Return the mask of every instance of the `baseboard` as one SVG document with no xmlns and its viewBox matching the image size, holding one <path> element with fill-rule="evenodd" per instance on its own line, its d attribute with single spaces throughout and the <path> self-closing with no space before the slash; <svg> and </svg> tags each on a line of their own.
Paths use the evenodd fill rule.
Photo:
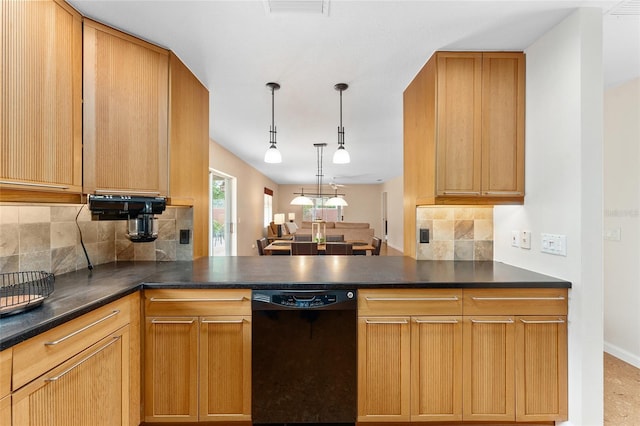
<svg viewBox="0 0 640 426">
<path fill-rule="evenodd" d="M 640 356 L 631 353 L 615 345 L 609 343 L 605 341 L 604 344 L 604 351 L 632 365 L 637 368 L 640 368 Z"/>
</svg>

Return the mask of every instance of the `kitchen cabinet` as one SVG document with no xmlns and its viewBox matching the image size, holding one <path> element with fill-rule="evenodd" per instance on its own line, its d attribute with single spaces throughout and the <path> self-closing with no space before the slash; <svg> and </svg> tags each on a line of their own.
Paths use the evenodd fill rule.
<svg viewBox="0 0 640 426">
<path fill-rule="evenodd" d="M 462 290 L 367 290 L 358 290 L 358 422 L 400 422 L 461 420 L 462 416 L 462 322 Z"/>
<path fill-rule="evenodd" d="M 169 181 L 169 204 L 174 205 L 193 206 L 193 236 L 194 258 L 208 255 L 209 213 L 209 185 L 209 92 L 173 52 L 169 52 L 169 156 L 170 160 Z"/>
<path fill-rule="evenodd" d="M 168 51 L 99 23 L 85 19 L 83 41 L 83 78 L 84 100 L 83 105 L 84 175 L 83 192 L 88 193 L 110 193 L 167 196 L 168 189 Z"/>
<path fill-rule="evenodd" d="M 145 291 L 145 422 L 149 423 L 173 421 L 187 422 L 238 421 L 251 421 L 251 291 L 228 289 L 205 290 L 183 289 L 154 289 Z"/>
<path fill-rule="evenodd" d="M 45 201 L 78 202 L 82 187 L 82 26 L 80 14 L 62 0 L 32 1 L 14 1 L 2 2 L 1 29 L 1 76 L 3 89 L 0 93 L 0 113 L 3 129 L 0 136 L 0 201 Z"/>
<path fill-rule="evenodd" d="M 11 385 L 12 363 L 12 348 L 10 348 L 0 352 L 0 424 L 5 425 L 11 425 Z"/>
<path fill-rule="evenodd" d="M 13 368 L 12 418 L 15 425 L 73 424 L 112 425 L 139 425 L 139 394 L 134 389 L 140 387 L 139 370 L 139 359 L 132 356 L 137 351 L 131 347 L 140 341 L 131 334 L 131 320 L 136 318 L 135 310 L 139 310 L 139 295 L 134 294 L 100 308 L 19 344 L 14 347 Z"/>
<path fill-rule="evenodd" d="M 483 289 L 479 290 L 465 290 L 463 303 L 464 317 L 463 333 L 464 373 L 464 420 L 500 421 L 561 421 L 567 419 L 567 291 L 563 289 Z"/>
<path fill-rule="evenodd" d="M 566 331 L 567 289 L 519 289 L 379 290 L 363 289 L 358 291 L 358 422 L 525 422 L 562 421 L 567 419 L 567 336 Z"/>
<path fill-rule="evenodd" d="M 471 205 L 520 204 L 524 202 L 524 134 L 525 58 L 522 52 L 436 52 L 420 71 L 406 89 L 403 96 L 404 160 L 404 228 L 405 254 L 415 257 L 415 208 L 419 205 Z"/>
</svg>

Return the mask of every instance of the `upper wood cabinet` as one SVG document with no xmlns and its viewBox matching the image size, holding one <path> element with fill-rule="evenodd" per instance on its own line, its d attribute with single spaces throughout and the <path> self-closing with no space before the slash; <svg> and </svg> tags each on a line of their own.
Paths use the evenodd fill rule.
<svg viewBox="0 0 640 426">
<path fill-rule="evenodd" d="M 522 203 L 524 194 L 524 54 L 517 52 L 437 52 L 429 61 L 407 88 L 404 95 L 405 186 L 415 201 L 414 205 L 431 204 L 481 204 Z"/>
<path fill-rule="evenodd" d="M 83 190 L 87 193 L 100 192 L 167 196 L 168 187 L 168 51 L 98 23 L 84 19 L 83 57 L 84 69 L 83 77 L 84 91 L 83 116 L 84 158 L 83 165 L 84 179 Z"/>
<path fill-rule="evenodd" d="M 80 14 L 62 1 L 3 1 L 1 5 L 1 70 L 0 113 L 2 124 L 0 135 L 0 186 L 1 200 L 14 201 L 54 201 L 46 192 L 80 194 L 82 187 L 82 29 Z M 59 194 L 60 201 L 74 201 L 71 197 Z M 44 191 L 45 195 L 37 196 Z"/>
<path fill-rule="evenodd" d="M 170 164 L 169 187 L 169 204 L 175 205 L 193 206 L 194 231 L 193 236 L 194 258 L 208 255 L 209 216 L 209 189 L 209 92 L 172 51 L 169 55 L 169 160 Z"/>
</svg>

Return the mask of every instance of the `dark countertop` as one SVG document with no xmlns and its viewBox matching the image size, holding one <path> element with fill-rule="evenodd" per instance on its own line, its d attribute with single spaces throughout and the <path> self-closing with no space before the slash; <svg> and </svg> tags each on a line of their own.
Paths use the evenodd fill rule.
<svg viewBox="0 0 640 426">
<path fill-rule="evenodd" d="M 571 288 L 569 282 L 497 262 L 441 261 L 417 261 L 408 257 L 364 256 L 255 256 L 251 257 L 210 257 L 187 262 L 120 262 L 96 266 L 93 271 L 83 270 L 56 276 L 55 291 L 41 306 L 19 314 L 0 318 L 0 351 L 142 288 L 240 288 L 283 289 L 373 288 L 377 287 L 408 288 Z"/>
</svg>

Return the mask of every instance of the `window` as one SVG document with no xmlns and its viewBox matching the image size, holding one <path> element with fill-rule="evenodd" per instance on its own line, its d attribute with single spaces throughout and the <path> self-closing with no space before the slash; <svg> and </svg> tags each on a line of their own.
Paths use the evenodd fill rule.
<svg viewBox="0 0 640 426">
<path fill-rule="evenodd" d="M 264 211 L 263 215 L 264 219 L 264 227 L 268 227 L 272 220 L 273 212 L 273 208 L 272 204 L 273 200 L 273 190 L 265 187 L 264 190 Z"/>
<path fill-rule="evenodd" d="M 326 206 L 325 204 L 330 197 L 324 197 L 322 198 L 310 198 L 314 201 L 314 206 L 302 206 L 303 217 L 302 220 L 305 221 L 322 220 L 330 222 L 342 221 L 342 206 Z"/>
</svg>

